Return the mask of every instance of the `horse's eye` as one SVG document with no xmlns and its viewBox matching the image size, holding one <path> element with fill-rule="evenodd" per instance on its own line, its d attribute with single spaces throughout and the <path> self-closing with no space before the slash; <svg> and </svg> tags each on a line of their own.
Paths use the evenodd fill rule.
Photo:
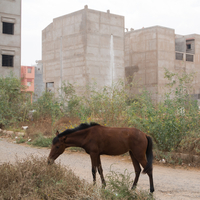
<svg viewBox="0 0 200 200">
<path fill-rule="evenodd" d="M 60 146 L 56 146 L 57 150 L 59 147 Z"/>
</svg>

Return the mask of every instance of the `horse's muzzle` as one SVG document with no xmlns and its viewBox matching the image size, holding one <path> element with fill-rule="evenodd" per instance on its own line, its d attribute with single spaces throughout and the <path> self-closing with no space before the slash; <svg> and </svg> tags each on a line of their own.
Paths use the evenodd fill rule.
<svg viewBox="0 0 200 200">
<path fill-rule="evenodd" d="M 47 161 L 49 165 L 53 164 L 54 162 L 54 160 L 49 158 L 48 159 Z"/>
</svg>

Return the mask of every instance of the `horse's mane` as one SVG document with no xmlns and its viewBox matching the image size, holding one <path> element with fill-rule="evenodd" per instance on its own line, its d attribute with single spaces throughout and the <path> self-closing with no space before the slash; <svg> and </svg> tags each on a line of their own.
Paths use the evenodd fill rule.
<svg viewBox="0 0 200 200">
<path fill-rule="evenodd" d="M 62 137 L 75 132 L 78 131 L 83 130 L 89 128 L 93 126 L 100 125 L 100 124 L 94 122 L 90 122 L 90 124 L 86 123 L 82 123 L 78 126 L 72 129 L 67 129 L 61 133 L 56 136 L 53 140 L 53 144 L 55 144 L 58 140 L 58 138 Z"/>
</svg>

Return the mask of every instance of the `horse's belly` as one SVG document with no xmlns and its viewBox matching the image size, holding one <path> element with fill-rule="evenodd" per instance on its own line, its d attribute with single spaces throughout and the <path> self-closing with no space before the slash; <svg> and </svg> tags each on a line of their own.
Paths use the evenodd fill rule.
<svg viewBox="0 0 200 200">
<path fill-rule="evenodd" d="M 104 149 L 102 150 L 102 154 L 111 155 L 120 155 L 125 153 L 130 150 L 129 149 L 126 145 L 121 144 L 117 145 L 116 146 L 116 142 L 115 144 L 112 145 L 112 144 L 104 146 Z"/>
</svg>

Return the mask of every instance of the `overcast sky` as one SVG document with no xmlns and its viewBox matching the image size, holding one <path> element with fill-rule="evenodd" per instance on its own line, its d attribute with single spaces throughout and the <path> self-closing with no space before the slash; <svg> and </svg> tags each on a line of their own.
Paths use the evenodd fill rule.
<svg viewBox="0 0 200 200">
<path fill-rule="evenodd" d="M 74 12 L 83 9 L 86 4 L 90 10 L 91 9 L 106 12 L 109 10 L 113 14 L 121 15 L 125 17 L 125 28 L 141 29 L 143 27 L 149 27 L 157 25 L 175 29 L 176 34 L 186 35 L 195 33 L 200 35 L 200 0 L 97 0 L 27 0 L 22 0 L 22 65 L 34 65 L 36 60 L 42 59 L 42 30 L 53 21 L 54 18 Z"/>
</svg>

